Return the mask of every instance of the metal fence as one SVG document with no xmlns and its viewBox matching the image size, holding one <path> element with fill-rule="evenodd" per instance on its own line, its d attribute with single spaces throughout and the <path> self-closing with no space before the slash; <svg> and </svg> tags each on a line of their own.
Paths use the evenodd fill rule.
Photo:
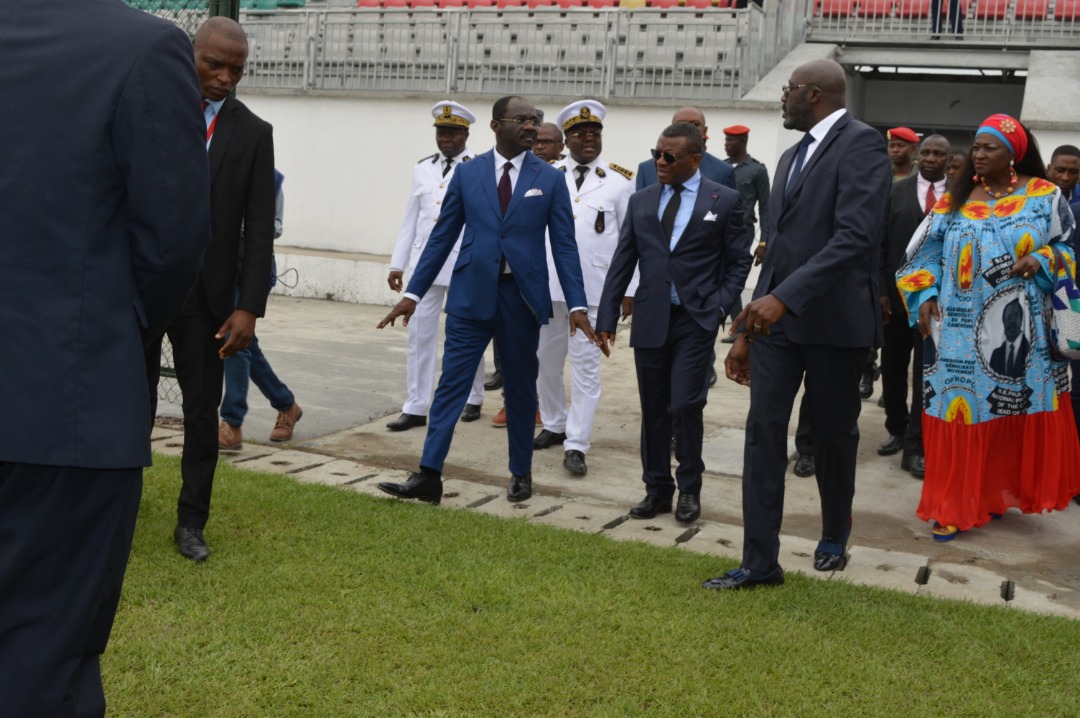
<svg viewBox="0 0 1080 718">
<path fill-rule="evenodd" d="M 800 0 L 809 23 L 807 40 L 826 42 L 897 45 L 933 43 L 954 47 L 986 46 L 1006 48 L 1064 49 L 1080 47 L 1080 0 Z"/>
<path fill-rule="evenodd" d="M 765 10 L 753 4 L 742 10 L 644 9 L 422 9 L 331 9 L 241 13 L 241 22 L 249 36 L 250 47 L 245 87 L 305 90 L 343 90 L 381 92 L 497 94 L 526 93 L 534 95 L 690 99 L 724 99 L 741 97 L 787 52 L 802 40 L 805 27 L 802 3 L 766 3 Z"/>
</svg>

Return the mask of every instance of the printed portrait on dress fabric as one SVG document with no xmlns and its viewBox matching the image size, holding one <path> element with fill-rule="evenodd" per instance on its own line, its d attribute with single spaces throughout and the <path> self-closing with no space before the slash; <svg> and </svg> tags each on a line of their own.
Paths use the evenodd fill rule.
<svg viewBox="0 0 1080 718">
<path fill-rule="evenodd" d="M 1033 333 L 1033 319 L 1024 285 L 1015 284 L 992 295 L 978 318 L 976 330 L 976 350 L 985 371 L 992 378 L 1005 383 L 1017 383 L 1025 377 Z"/>
</svg>

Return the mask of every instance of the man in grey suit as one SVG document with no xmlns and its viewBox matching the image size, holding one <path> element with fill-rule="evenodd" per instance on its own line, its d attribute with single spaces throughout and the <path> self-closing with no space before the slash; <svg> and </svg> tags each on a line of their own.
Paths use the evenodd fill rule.
<svg viewBox="0 0 1080 718">
<path fill-rule="evenodd" d="M 142 491 L 142 467 L 150 464 L 150 400 L 143 361 L 144 341 L 161 332 L 179 311 L 196 278 L 210 234 L 209 181 L 197 78 L 189 38 L 172 24 L 111 0 L 5 0 L 0 6 L 0 92 L 9 106 L 0 136 L 0 264 L 8 272 L 0 286 L 0 331 L 6 346 L 0 353 L 0 394 L 9 410 L 0 415 L 0 698 L 0 715 L 18 717 L 104 716 L 105 703 L 99 668 L 119 601 Z"/>
<path fill-rule="evenodd" d="M 739 192 L 703 178 L 699 168 L 703 149 L 702 134 L 693 124 L 679 123 L 664 129 L 653 152 L 658 182 L 632 195 L 601 296 L 596 327 L 602 348 L 613 346 L 623 296 L 631 280 L 635 266 L 640 267 L 640 282 L 634 298 L 634 319 L 629 343 L 634 349 L 642 413 L 641 456 L 647 496 L 629 511 L 633 518 L 651 518 L 670 511 L 676 486 L 680 492 L 675 519 L 686 524 L 699 518 L 702 475 L 703 410 L 707 396 L 706 377 L 714 344 L 720 326 L 742 289 L 752 262 Z M 678 468 L 672 478 L 670 455 L 673 435 Z"/>
<path fill-rule="evenodd" d="M 787 430 L 795 396 L 805 377 L 812 419 L 816 474 L 822 507 L 822 535 L 813 558 L 816 571 L 839 571 L 846 565 L 859 433 L 857 422 L 861 406 L 858 381 L 868 348 L 881 344 L 882 326 L 879 309 L 878 242 L 891 180 L 885 145 L 878 131 L 852 118 L 845 110 L 845 74 L 840 65 L 830 60 L 816 60 L 796 68 L 782 92 L 784 127 L 806 132 L 799 144 L 785 151 L 779 162 L 772 191 L 769 242 L 753 301 L 735 318 L 732 329 L 741 333 L 724 363 L 728 378 L 751 388 L 751 405 L 747 419 L 743 479 L 744 544 L 742 566 L 703 584 L 711 589 L 735 589 L 783 583 L 783 571 L 778 561 L 786 463 Z"/>
</svg>

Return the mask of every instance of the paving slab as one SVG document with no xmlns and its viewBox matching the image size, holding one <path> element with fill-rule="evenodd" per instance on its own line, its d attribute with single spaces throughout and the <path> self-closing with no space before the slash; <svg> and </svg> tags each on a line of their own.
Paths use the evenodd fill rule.
<svg viewBox="0 0 1080 718">
<path fill-rule="evenodd" d="M 328 462 L 292 473 L 298 480 L 305 483 L 315 483 L 336 486 L 340 486 L 358 483 L 371 479 L 379 475 L 379 471 L 369 465 L 342 459 L 334 459 Z"/>
<path fill-rule="evenodd" d="M 609 529 L 604 530 L 603 534 L 617 540 L 637 540 L 664 547 L 675 547 L 680 539 L 685 540 L 698 531 L 700 521 L 689 525 L 678 524 L 671 514 L 662 514 L 653 519 L 642 520 L 630 518 Z"/>
<path fill-rule="evenodd" d="M 290 474 L 326 464 L 334 460 L 334 457 L 320 454 L 287 449 L 272 451 L 263 455 L 237 459 L 236 465 L 249 470 L 283 474 Z"/>
<path fill-rule="evenodd" d="M 450 479 L 443 482 L 443 495 L 441 506 L 446 507 L 463 509 L 483 500 L 496 501 L 505 501 L 505 491 L 495 487 L 459 479 Z"/>
<path fill-rule="evenodd" d="M 508 502 L 503 494 L 492 500 L 470 506 L 474 511 L 504 518 L 514 518 L 531 519 L 539 515 L 559 510 L 572 500 L 566 498 L 535 494 L 529 500 L 521 502 Z"/>
<path fill-rule="evenodd" d="M 152 442 L 152 451 L 159 454 L 166 456 L 178 457 L 182 455 L 183 445 L 183 433 Z"/>
<path fill-rule="evenodd" d="M 929 565 L 931 572 L 927 584 L 923 587 L 919 594 L 934 597 L 970 601 L 976 603 L 991 605 L 1004 605 L 1005 602 L 1001 596 L 1001 585 L 1007 579 L 1004 575 L 978 566 L 930 560 Z"/>
<path fill-rule="evenodd" d="M 867 585 L 891 589 L 910 594 L 917 593 L 921 587 L 916 582 L 916 577 L 920 568 L 927 564 L 927 558 L 916 554 L 856 545 L 849 547 L 849 561 L 844 571 L 836 574 L 833 579 L 849 582 L 856 585 Z"/>
<path fill-rule="evenodd" d="M 710 554 L 740 562 L 742 558 L 743 527 L 730 524 L 715 522 L 703 522 L 698 531 L 680 546 L 691 551 Z"/>
<path fill-rule="evenodd" d="M 1014 598 L 1006 604 L 1012 608 L 1033 612 L 1074 618 L 1078 617 L 1077 612 L 1073 606 L 1065 603 L 1064 599 L 1072 593 L 1069 589 L 1061 589 L 1048 584 L 1039 586 L 1035 591 L 1019 586 L 1014 586 Z"/>
<path fill-rule="evenodd" d="M 824 572 L 816 571 L 813 567 L 813 555 L 819 541 L 790 535 L 781 535 L 780 540 L 779 562 L 786 573 L 798 572 L 812 578 L 826 580 L 833 576 L 833 572 Z"/>
<path fill-rule="evenodd" d="M 153 425 L 151 435 L 151 441 L 156 442 L 161 440 L 174 438 L 178 436 L 182 438 L 183 432 L 182 428 L 159 425 Z"/>
<path fill-rule="evenodd" d="M 257 444 L 245 444 L 239 452 L 219 452 L 219 461 L 227 462 L 233 465 L 260 471 L 275 471 L 272 469 L 264 469 L 252 464 L 253 462 L 277 455 L 283 449 Z"/>
<path fill-rule="evenodd" d="M 627 518 L 626 509 L 621 507 L 608 504 L 601 504 L 584 501 L 568 501 L 560 509 L 546 514 L 534 516 L 530 521 L 558 527 L 593 533 L 602 532 L 606 526 Z"/>
</svg>

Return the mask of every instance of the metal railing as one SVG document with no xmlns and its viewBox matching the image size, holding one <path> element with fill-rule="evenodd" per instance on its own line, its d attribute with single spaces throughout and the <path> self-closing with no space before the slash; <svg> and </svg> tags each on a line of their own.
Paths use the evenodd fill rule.
<svg viewBox="0 0 1080 718">
<path fill-rule="evenodd" d="M 516 92 L 538 95 L 689 99 L 728 99 L 741 97 L 794 46 L 802 41 L 805 28 L 802 3 L 767 3 L 764 10 L 754 4 L 741 10 L 645 9 L 426 9 L 422 10 L 308 9 L 263 13 L 250 11 L 240 14 L 250 45 L 245 87 L 383 92 L 497 94 Z"/>
<path fill-rule="evenodd" d="M 805 3 L 804 14 L 809 20 L 807 40 L 826 42 L 896 45 L 934 43 L 952 47 L 984 46 L 1023 49 L 1077 48 L 1080 44 L 1080 0 L 800 0 Z"/>
</svg>

